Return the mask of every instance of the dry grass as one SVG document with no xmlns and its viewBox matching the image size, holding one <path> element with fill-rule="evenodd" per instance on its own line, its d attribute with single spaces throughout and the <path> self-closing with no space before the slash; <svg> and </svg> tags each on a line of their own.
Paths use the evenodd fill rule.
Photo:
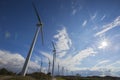
<svg viewBox="0 0 120 80">
<path fill-rule="evenodd" d="M 35 79 L 29 76 L 24 76 L 26 77 L 20 76 L 15 76 L 9 79 L 10 80 L 38 80 L 36 79 Z"/>
</svg>

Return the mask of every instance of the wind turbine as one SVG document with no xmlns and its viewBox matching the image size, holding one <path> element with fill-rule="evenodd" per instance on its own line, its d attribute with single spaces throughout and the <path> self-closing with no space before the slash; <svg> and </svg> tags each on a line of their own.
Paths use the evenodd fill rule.
<svg viewBox="0 0 120 80">
<path fill-rule="evenodd" d="M 62 67 L 62 76 L 64 76 L 64 67 Z"/>
<path fill-rule="evenodd" d="M 58 62 L 58 77 L 59 75 L 59 67 L 60 67 Z"/>
<path fill-rule="evenodd" d="M 72 70 L 71 73 L 72 77 L 74 74 Z"/>
<path fill-rule="evenodd" d="M 52 41 L 53 51 L 53 59 L 52 72 L 52 76 L 54 79 L 54 65 L 56 57 L 56 49 L 54 43 Z"/>
<path fill-rule="evenodd" d="M 66 77 L 68 74 L 68 69 L 66 69 Z"/>
<path fill-rule="evenodd" d="M 40 17 L 36 8 L 33 2 L 32 4 L 35 11 L 35 13 L 38 19 L 38 22 L 36 32 L 35 34 L 31 45 L 26 59 L 22 69 L 22 73 L 21 71 L 22 76 L 25 76 L 28 68 L 28 64 L 30 60 L 34 47 L 39 33 L 41 30 L 41 35 L 42 45 L 44 41 L 43 38 L 43 36 L 42 23 L 40 19 Z"/>
<path fill-rule="evenodd" d="M 49 66 L 48 64 L 48 74 L 50 71 L 50 63 L 51 65 L 50 60 L 48 57 L 49 64 L 48 62 Z"/>
<path fill-rule="evenodd" d="M 42 64 L 43 66 L 42 57 L 41 59 L 41 63 L 40 70 L 40 74 L 42 71 Z"/>
</svg>

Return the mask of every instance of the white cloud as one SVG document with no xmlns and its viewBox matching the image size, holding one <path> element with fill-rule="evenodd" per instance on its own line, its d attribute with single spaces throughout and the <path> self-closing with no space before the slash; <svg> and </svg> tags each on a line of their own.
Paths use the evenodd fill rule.
<svg viewBox="0 0 120 80">
<path fill-rule="evenodd" d="M 12 53 L 8 51 L 6 51 L 0 50 L 0 68 L 5 68 L 11 71 L 19 73 L 17 72 L 20 72 L 23 66 L 25 60 L 24 57 L 17 53 Z M 38 71 L 39 67 L 39 64 L 37 64 L 34 62 L 30 61 L 29 65 L 28 68 L 29 66 L 28 72 L 31 72 Z M 33 67 L 33 65 L 34 65 L 34 66 Z"/>
<path fill-rule="evenodd" d="M 120 64 L 120 61 L 118 60 L 119 61 L 115 61 L 115 62 L 110 64 L 105 67 L 107 67 L 113 71 L 115 72 L 120 71 L 120 66 L 119 68 Z"/>
<path fill-rule="evenodd" d="M 87 22 L 87 20 L 85 20 L 82 25 L 83 27 L 86 26 Z"/>
<path fill-rule="evenodd" d="M 73 55 L 71 54 L 67 55 L 67 57 L 63 59 L 58 59 L 58 63 L 59 61 L 62 66 L 64 65 L 64 67 L 66 67 L 70 69 L 71 70 L 76 71 L 74 70 L 79 70 L 82 68 L 76 66 L 81 64 L 81 60 L 82 61 L 86 58 L 96 53 L 92 48 L 88 48 L 83 50 L 82 50 L 77 53 L 75 54 L 77 55 Z"/>
<path fill-rule="evenodd" d="M 99 65 L 110 62 L 110 60 L 102 60 L 104 61 L 100 61 L 97 65 Z"/>
<path fill-rule="evenodd" d="M 109 69 L 111 73 L 112 76 L 116 76 L 120 77 L 119 73 L 120 75 L 120 66 L 119 68 L 120 64 L 120 61 L 118 60 L 119 61 L 115 61 L 115 62 L 110 64 L 106 66 L 106 69 Z"/>
<path fill-rule="evenodd" d="M 71 5 L 72 11 L 72 15 L 74 15 L 79 11 L 83 8 L 82 7 L 81 4 L 77 4 L 80 2 L 76 1 L 72 1 Z"/>
<path fill-rule="evenodd" d="M 77 11 L 78 10 L 74 9 L 72 11 L 72 15 L 75 15 Z"/>
<path fill-rule="evenodd" d="M 53 53 L 51 54 L 46 52 L 40 51 L 41 54 L 47 58 L 49 58 L 50 62 L 50 70 L 52 70 L 52 66 L 53 58 Z M 57 66 L 58 58 L 56 58 L 55 63 L 55 69 L 58 65 Z M 48 65 L 48 59 L 45 61 L 43 62 L 46 62 Z M 45 60 L 45 59 L 44 58 L 44 60 Z"/>
<path fill-rule="evenodd" d="M 91 20 L 94 20 L 96 18 L 97 14 L 96 12 L 92 17 L 91 15 Z"/>
<path fill-rule="evenodd" d="M 59 53 L 59 56 L 60 58 L 66 55 L 66 51 L 62 51 L 64 52 Z"/>
<path fill-rule="evenodd" d="M 74 56 L 75 61 L 77 59 L 82 60 L 82 59 L 92 55 L 98 52 L 95 52 L 93 48 L 87 48 L 83 50 L 78 52 L 78 54 Z"/>
<path fill-rule="evenodd" d="M 73 55 L 71 54 L 67 55 L 67 57 L 60 59 L 62 58 L 57 57 L 56 59 L 56 63 L 55 67 L 57 67 L 57 63 L 61 64 L 60 65 L 60 67 L 64 67 L 70 69 L 68 70 L 76 71 L 74 70 L 79 70 L 84 69 L 76 66 L 81 64 L 81 60 L 82 61 L 86 58 L 90 56 L 91 56 L 96 53 L 92 48 L 88 48 L 83 50 L 82 50 L 77 53 L 75 54 L 77 55 Z M 51 54 L 50 56 L 50 54 L 45 52 L 41 52 L 43 55 L 49 57 L 51 62 L 52 62 L 52 58 L 53 58 Z"/>
<path fill-rule="evenodd" d="M 106 25 L 103 25 L 103 30 L 100 31 L 95 34 L 94 36 L 98 36 L 101 35 L 106 32 L 110 30 L 115 27 L 120 26 L 120 16 L 118 16 L 114 21 Z"/>
<path fill-rule="evenodd" d="M 99 61 L 96 65 L 91 68 L 91 70 L 98 70 L 98 71 L 103 68 L 105 68 L 109 61 L 110 63 L 110 60 L 101 60 L 103 61 Z"/>
<path fill-rule="evenodd" d="M 53 53 L 51 53 L 51 54 L 46 52 L 40 51 L 40 55 L 41 54 L 47 58 L 49 58 L 52 63 L 53 56 Z"/>
<path fill-rule="evenodd" d="M 107 16 L 105 14 L 101 19 L 101 21 L 105 19 L 104 18 Z"/>
<path fill-rule="evenodd" d="M 65 52 L 67 52 L 70 48 L 72 44 L 71 40 L 68 35 L 67 31 L 65 27 L 64 27 L 60 30 L 58 30 L 58 34 L 54 35 L 54 37 L 57 41 L 56 42 L 56 49 L 59 54 L 58 53 L 59 57 L 61 57 L 65 56 Z"/>
<path fill-rule="evenodd" d="M 80 65 L 83 65 L 81 63 L 84 59 L 93 55 L 97 53 L 98 52 L 95 52 L 93 48 L 87 48 L 85 49 L 80 51 L 76 53 L 76 55 L 69 54 L 68 56 L 63 59 L 57 57 L 55 64 L 55 71 L 57 71 L 57 68 L 58 64 L 57 66 L 58 62 L 60 64 L 60 68 L 63 67 L 66 69 L 69 69 L 71 71 L 78 72 L 82 72 L 82 76 L 83 75 L 87 73 L 87 75 L 94 76 L 92 75 L 104 76 L 106 75 L 119 76 L 118 72 L 120 71 L 120 66 L 119 68 L 120 64 L 120 61 L 117 61 L 113 63 L 111 63 L 111 61 L 107 59 L 106 60 L 102 60 L 98 61 L 99 62 L 92 67 L 80 67 Z M 41 53 L 44 55 L 45 55 L 50 58 L 50 59 L 52 63 L 52 55 L 48 53 L 44 52 Z"/>
<path fill-rule="evenodd" d="M 72 15 L 75 15 L 77 11 L 77 9 L 75 7 L 75 3 L 76 2 L 72 1 Z"/>
<path fill-rule="evenodd" d="M 72 59 L 68 60 L 71 62 L 69 63 L 72 67 L 74 64 L 74 68 L 76 65 L 80 65 L 82 60 L 83 60 L 88 57 L 96 53 L 93 49 L 94 48 L 89 48 L 82 50 L 78 52 L 75 56 L 72 56 Z"/>
<path fill-rule="evenodd" d="M 33 58 L 35 63 L 39 64 L 41 61 L 41 57 L 37 55 L 36 56 L 35 54 Z"/>
<path fill-rule="evenodd" d="M 120 75 L 120 66 L 119 68 L 120 64 L 120 61 L 110 62 L 110 60 L 104 60 L 99 62 L 89 70 L 96 71 L 100 71 L 105 75 L 117 76 L 120 77 L 119 73 Z"/>
</svg>

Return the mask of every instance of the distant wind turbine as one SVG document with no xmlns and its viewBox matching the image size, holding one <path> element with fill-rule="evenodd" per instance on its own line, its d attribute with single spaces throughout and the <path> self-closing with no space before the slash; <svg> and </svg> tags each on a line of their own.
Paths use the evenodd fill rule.
<svg viewBox="0 0 120 80">
<path fill-rule="evenodd" d="M 54 65 L 56 57 L 56 50 L 55 45 L 52 41 L 53 51 L 53 59 L 52 72 L 52 76 L 54 79 Z"/>
<path fill-rule="evenodd" d="M 33 2 L 32 4 L 34 9 L 37 17 L 38 19 L 37 29 L 35 34 L 30 48 L 26 59 L 24 65 L 22 69 L 22 73 L 21 71 L 22 76 L 25 76 L 27 71 L 28 65 L 29 62 L 34 48 L 38 35 L 41 30 L 41 37 L 42 45 L 44 43 L 43 36 L 42 23 L 40 19 L 40 17 L 36 8 Z"/>
<path fill-rule="evenodd" d="M 59 67 L 60 67 L 58 62 L 58 77 L 59 75 Z"/>
<path fill-rule="evenodd" d="M 66 77 L 68 74 L 68 69 L 66 69 Z"/>
<path fill-rule="evenodd" d="M 72 70 L 71 73 L 72 77 L 74 74 Z"/>
<path fill-rule="evenodd" d="M 64 76 L 64 67 L 62 67 L 62 76 Z"/>
<path fill-rule="evenodd" d="M 42 68 L 43 64 L 42 59 L 41 57 L 41 61 L 40 70 L 40 74 L 42 72 Z"/>
<path fill-rule="evenodd" d="M 48 74 L 50 72 L 50 68 L 51 62 L 50 64 L 50 59 L 48 57 L 48 65 L 49 63 L 48 68 Z"/>
</svg>

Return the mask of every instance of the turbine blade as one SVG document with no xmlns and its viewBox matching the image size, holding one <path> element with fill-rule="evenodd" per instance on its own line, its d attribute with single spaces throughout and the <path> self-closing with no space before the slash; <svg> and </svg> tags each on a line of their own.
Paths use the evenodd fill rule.
<svg viewBox="0 0 120 80">
<path fill-rule="evenodd" d="M 39 22 L 38 25 L 39 27 L 40 25 L 41 36 L 42 46 L 44 43 L 44 39 L 43 34 L 42 23 L 39 15 L 36 7 L 34 3 L 32 2 L 33 7 L 34 9 Z"/>
<path fill-rule="evenodd" d="M 34 9 L 39 22 L 39 24 L 42 24 L 40 18 L 39 14 L 38 13 L 37 9 L 34 3 L 32 2 L 33 7 Z"/>
<path fill-rule="evenodd" d="M 42 25 L 40 28 L 41 33 L 41 37 L 42 45 L 44 45 L 44 41 L 43 30 Z"/>
</svg>

